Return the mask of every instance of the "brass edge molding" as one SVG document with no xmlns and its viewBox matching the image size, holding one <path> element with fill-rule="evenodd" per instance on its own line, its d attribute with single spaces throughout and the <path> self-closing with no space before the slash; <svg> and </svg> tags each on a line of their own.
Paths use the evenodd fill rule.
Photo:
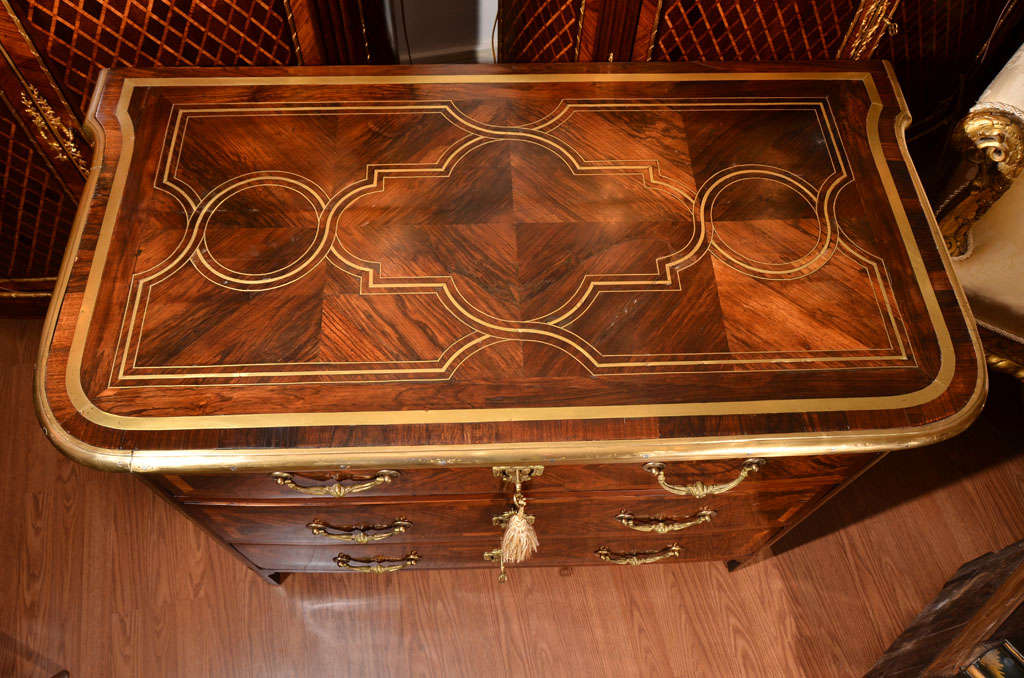
<svg viewBox="0 0 1024 678">
<path fill-rule="evenodd" d="M 887 30 L 894 35 L 896 31 L 895 24 L 891 21 L 891 17 L 899 3 L 899 0 L 863 0 L 856 12 L 848 30 L 836 54 L 836 59 L 848 59 L 857 60 L 870 58 L 877 46 L 883 30 Z"/>
<path fill-rule="evenodd" d="M 959 123 L 955 136 L 955 143 L 965 154 L 965 164 L 974 166 L 971 177 L 964 185 L 959 187 L 944 201 L 938 211 L 944 215 L 940 224 L 946 246 L 954 257 L 965 258 L 971 253 L 971 228 L 1024 171 L 1024 113 L 1013 106 L 992 102 L 976 104 Z"/>
<path fill-rule="evenodd" d="M 50 406 L 46 391 L 46 367 L 50 346 L 63 303 L 72 268 L 77 256 L 90 205 L 101 171 L 105 140 L 96 112 L 109 71 L 105 69 L 100 73 L 87 114 L 85 123 L 96 140 L 93 164 L 80 200 L 52 299 L 45 320 L 40 342 L 33 387 L 33 402 L 44 433 L 60 451 L 75 461 L 94 468 L 109 471 L 131 471 L 132 452 L 97 447 L 83 441 L 70 434 L 57 420 Z"/>
<path fill-rule="evenodd" d="M 86 163 L 79 148 L 75 142 L 73 131 L 67 127 L 35 86 L 28 84 L 20 96 L 20 102 L 34 125 L 38 136 L 56 153 L 55 159 L 69 161 L 82 175 L 86 174 Z"/>
<path fill-rule="evenodd" d="M 273 470 L 287 465 L 311 468 L 362 468 L 386 464 L 393 467 L 444 465 L 490 466 L 496 463 L 578 463 L 585 460 L 620 463 L 660 459 L 664 460 L 740 458 L 754 454 L 765 457 L 876 451 L 915 447 L 944 440 L 964 430 L 979 413 L 988 385 L 979 339 L 963 290 L 954 276 L 949 277 L 969 328 L 979 365 L 975 391 L 963 408 L 949 417 L 916 427 L 749 437 L 620 441 L 343 448 L 328 448 L 298 452 L 276 449 L 218 450 L 112 450 L 95 447 L 72 436 L 56 421 L 46 395 L 46 367 L 50 347 L 102 163 L 103 140 L 96 112 L 109 73 L 103 71 L 89 107 L 87 127 L 98 138 L 92 171 L 76 217 L 72 237 L 65 254 L 56 293 L 47 315 L 37 363 L 34 397 L 38 415 L 52 441 L 63 453 L 85 465 L 110 470 L 149 472 L 156 471 L 214 470 L 229 467 L 239 470 Z M 868 130 L 873 154 L 880 170 L 885 167 L 877 126 L 881 105 L 870 74 L 838 72 L 789 74 L 770 72 L 758 74 L 764 79 L 798 78 L 853 79 L 865 82 L 873 101 Z M 937 244 L 941 246 L 941 237 L 906 148 L 904 131 L 909 121 L 908 109 L 890 65 L 884 64 L 901 109 L 895 124 L 896 138 Z M 634 74 L 644 80 L 691 79 L 699 80 L 722 79 L 723 73 Z M 359 76 L 283 77 L 274 80 L 289 82 L 302 81 L 380 81 Z M 945 380 L 936 379 L 924 392 L 937 386 L 941 393 L 949 385 L 954 367 L 944 345 L 941 371 L 949 370 Z M 590 81 L 609 74 L 537 74 L 528 80 L 551 79 L 573 75 Z M 224 82 L 226 77 L 200 78 L 136 79 L 140 80 L 202 82 L 212 85 Z M 896 205 L 902 235 L 914 241 L 901 206 Z M 937 301 L 929 284 L 925 301 L 934 322 Z M 910 256 L 915 267 L 924 265 L 914 242 Z M 951 266 L 943 247 L 938 247 L 948 276 Z M 461 76 L 493 82 L 494 75 Z M 896 189 L 887 171 L 882 174 L 882 182 Z M 124 106 L 124 95 L 129 83 L 124 82 L 119 108 Z M 416 76 L 395 76 L 404 81 L 415 81 Z M 94 269 L 90 277 L 95 288 L 97 273 Z M 732 74 L 736 80 L 753 74 Z M 118 165 L 126 163 L 123 150 Z M 439 76 L 419 76 L 436 81 Z M 947 329 L 943 341 L 951 342 Z M 73 376 L 70 363 L 67 375 Z"/>
<path fill-rule="evenodd" d="M 961 310 L 961 315 L 966 325 L 975 354 L 977 376 L 974 391 L 962 409 L 951 417 L 959 419 L 959 429 L 947 437 L 951 437 L 967 428 L 980 413 L 988 394 L 988 375 L 986 367 L 985 352 L 981 341 L 977 322 L 961 283 L 954 270 L 949 252 L 944 246 L 943 235 L 916 168 L 913 164 L 907 146 L 905 133 L 911 122 L 911 116 L 909 108 L 891 63 L 887 60 L 883 60 L 883 65 L 887 73 L 891 86 L 900 106 L 900 112 L 895 121 L 895 134 L 899 148 L 929 226 L 946 274 Z"/>
</svg>

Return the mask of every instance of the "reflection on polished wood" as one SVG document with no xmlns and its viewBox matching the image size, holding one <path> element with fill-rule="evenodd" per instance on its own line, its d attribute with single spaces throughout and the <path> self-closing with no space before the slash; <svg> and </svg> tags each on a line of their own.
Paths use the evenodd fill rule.
<svg viewBox="0 0 1024 678">
<path fill-rule="evenodd" d="M 0 676 L 48 678 L 64 667 L 74 676 L 204 676 L 262 678 L 350 675 L 370 678 L 424 674 L 444 676 L 515 675 L 555 678 L 585 675 L 720 676 L 724 672 L 756 678 L 845 678 L 864 673 L 964 561 L 1006 546 L 1024 535 L 1024 460 L 1012 443 L 1024 436 L 1018 383 L 1008 377 L 993 376 L 993 396 L 981 417 L 965 435 L 929 449 L 892 454 L 791 535 L 790 551 L 730 574 L 718 563 L 675 563 L 638 567 L 524 568 L 499 587 L 491 570 L 416 571 L 385 577 L 293 575 L 278 589 L 249 576 L 225 549 L 130 476 L 95 472 L 58 455 L 40 432 L 29 397 L 39 326 L 30 322 L 0 321 L 0 534 Z M 720 465 L 701 474 L 727 476 L 734 463 Z M 748 479 L 752 484 L 775 472 L 770 464 Z M 637 481 L 654 482 L 637 464 Z M 275 492 L 286 490 L 264 476 Z"/>
</svg>

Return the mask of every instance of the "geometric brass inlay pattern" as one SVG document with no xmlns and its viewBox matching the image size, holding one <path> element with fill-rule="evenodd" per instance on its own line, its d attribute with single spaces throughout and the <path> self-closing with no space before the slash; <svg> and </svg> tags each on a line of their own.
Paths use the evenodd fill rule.
<svg viewBox="0 0 1024 678">
<path fill-rule="evenodd" d="M 527 125 L 503 126 L 482 123 L 463 113 L 454 101 L 405 101 L 271 105 L 246 103 L 173 108 L 155 187 L 173 196 L 184 214 L 184 233 L 172 253 L 157 265 L 134 273 L 110 379 L 111 387 L 168 383 L 199 385 L 233 382 L 299 382 L 313 378 L 335 381 L 446 380 L 476 352 L 504 341 L 538 342 L 564 351 L 593 375 L 629 375 L 723 370 L 808 369 L 857 369 L 859 364 L 877 369 L 885 360 L 901 367 L 916 364 L 883 260 L 848 238 L 836 215 L 837 197 L 854 180 L 828 104 L 822 100 L 564 100 L 548 115 Z M 462 282 L 448 273 L 410 275 L 396 271 L 376 254 L 387 244 L 360 250 L 350 214 L 363 202 L 386 193 L 391 183 L 414 180 L 459 181 L 487 149 L 499 144 L 516 144 L 535 153 L 538 148 L 558 159 L 573 177 L 606 176 L 633 190 L 648 192 L 663 205 L 674 205 L 689 233 L 675 248 L 651 259 L 647 271 L 586 273 L 571 285 L 572 290 L 532 318 L 503 315 L 466 293 Z M 295 284 L 326 263 L 358 281 L 359 295 L 428 295 L 436 314 L 445 314 L 465 330 L 436 355 L 397 360 L 199 365 L 139 365 L 136 360 L 147 335 L 146 315 L 153 291 L 188 269 L 196 271 L 213 287 L 255 295 Z M 594 308 L 650 294 L 681 292 L 687 287 L 687 270 L 708 258 L 745 277 L 771 285 L 810 278 L 839 262 L 856 271 L 876 303 L 878 334 L 888 339 L 883 345 L 864 347 L 780 347 L 776 350 L 712 352 L 607 351 L 583 331 Z M 411 114 L 438 116 L 462 135 L 433 161 L 367 164 L 363 175 L 336 189 L 292 172 L 268 169 L 237 175 L 208 190 L 196 189 L 178 175 L 190 160 L 182 155 L 191 119 L 219 118 L 228 126 L 236 116 L 354 116 Z M 730 110 L 809 111 L 816 115 L 833 173 L 817 186 L 788 170 L 766 164 L 739 164 L 721 170 L 696 187 L 664 174 L 658 160 L 589 157 L 558 134 L 560 128 L 571 128 L 575 115 L 637 112 L 669 116 L 681 111 L 723 111 Z M 220 260 L 208 241 L 210 225 L 230 202 L 249 191 L 283 191 L 298 195 L 315 216 L 309 243 L 302 255 L 272 271 L 246 271 Z M 816 224 L 809 249 L 794 256 L 757 257 L 744 250 L 744 243 L 715 225 L 716 201 L 731 190 L 755 190 L 760 186 L 778 187 L 806 205 L 808 221 Z"/>
</svg>

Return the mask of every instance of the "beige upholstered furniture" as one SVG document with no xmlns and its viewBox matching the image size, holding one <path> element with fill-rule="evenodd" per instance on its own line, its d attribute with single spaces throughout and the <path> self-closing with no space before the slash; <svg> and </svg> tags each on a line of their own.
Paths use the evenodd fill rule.
<svg viewBox="0 0 1024 678">
<path fill-rule="evenodd" d="M 960 125 L 957 142 L 965 152 L 965 160 L 954 182 L 955 189 L 939 208 L 941 226 L 955 266 L 980 326 L 989 333 L 983 332 L 990 364 L 1024 378 L 1024 180 L 1021 176 L 1024 169 L 1024 49 L 1023 45 L 984 92 Z"/>
</svg>

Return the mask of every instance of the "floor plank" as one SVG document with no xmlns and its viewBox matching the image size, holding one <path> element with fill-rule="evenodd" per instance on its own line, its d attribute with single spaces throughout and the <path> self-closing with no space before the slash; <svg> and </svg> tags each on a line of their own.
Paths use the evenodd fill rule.
<svg viewBox="0 0 1024 678">
<path fill-rule="evenodd" d="M 267 586 L 193 525 L 132 477 L 93 471 L 72 463 L 51 448 L 37 425 L 30 396 L 39 322 L 0 320 L 0 573 L 0 676 L 48 677 L 65 667 L 75 676 L 478 676 L 852 676 L 862 674 L 964 561 L 1024 538 L 1024 430 L 1019 383 L 996 377 L 983 417 L 966 434 L 936 447 L 890 455 L 780 544 L 781 555 L 730 574 L 720 563 L 684 563 L 645 568 L 530 569 L 515 572 L 506 585 L 497 585 L 493 571 L 411 572 L 392 577 L 293 575 L 280 587 Z"/>
</svg>

